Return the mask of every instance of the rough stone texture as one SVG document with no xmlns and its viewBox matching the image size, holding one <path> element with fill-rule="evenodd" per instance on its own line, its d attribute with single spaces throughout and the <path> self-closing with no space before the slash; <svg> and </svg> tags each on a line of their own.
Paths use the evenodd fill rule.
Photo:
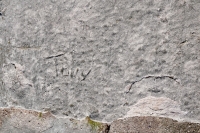
<svg viewBox="0 0 200 133">
<path fill-rule="evenodd" d="M 109 133 L 200 133 L 200 124 L 195 123 L 183 122 L 179 122 L 172 119 L 159 117 L 146 116 L 148 117 L 143 116 L 140 117 L 136 117 L 128 118 L 121 120 L 117 120 L 115 121 L 111 124 Z"/>
<path fill-rule="evenodd" d="M 79 120 L 72 118 L 67 117 L 59 118 L 53 115 L 49 112 L 42 112 L 30 110 L 19 108 L 0 108 L 0 133 L 9 133 L 13 132 L 18 133 L 56 133 L 67 133 L 65 132 L 75 133 L 130 133 L 184 133 L 188 132 L 193 133 L 200 133 L 200 124 L 195 123 L 183 122 L 179 122 L 175 120 L 167 118 L 158 117 L 152 116 L 137 116 L 116 120 L 109 124 L 98 122 L 91 119 L 87 116 L 85 119 Z"/>
<path fill-rule="evenodd" d="M 73 118 L 81 119 L 87 116 L 96 120 L 110 122 L 119 118 L 125 117 L 127 113 L 135 103 L 148 96 L 161 97 L 170 99 L 176 102 L 180 106 L 180 110 L 187 113 L 180 117 L 190 120 L 200 121 L 200 51 L 200 0 L 33 0 L 0 0 L 0 107 L 14 107 L 19 106 L 26 109 L 45 111 L 49 111 L 57 117 L 69 116 Z"/>
<path fill-rule="evenodd" d="M 148 97 L 147 97 L 138 101 L 135 105 L 133 105 L 127 113 L 128 114 L 124 117 L 142 116 L 156 116 L 172 118 L 177 120 L 182 121 L 186 119 L 185 116 L 186 112 L 181 111 L 180 107 L 178 103 L 168 98 L 160 97 L 158 98 L 150 96 Z"/>
<path fill-rule="evenodd" d="M 13 132 L 18 133 L 46 133 L 64 133 L 68 132 L 73 133 L 90 133 L 88 132 L 95 133 L 107 133 L 108 131 L 108 125 L 104 123 L 97 122 L 92 120 L 88 117 L 82 120 L 78 120 L 71 118 L 67 117 L 63 118 L 57 118 L 54 116 L 49 112 L 40 112 L 31 110 L 27 110 L 19 108 L 1 108 L 0 111 L 0 132 L 3 133 L 9 133 Z"/>
</svg>

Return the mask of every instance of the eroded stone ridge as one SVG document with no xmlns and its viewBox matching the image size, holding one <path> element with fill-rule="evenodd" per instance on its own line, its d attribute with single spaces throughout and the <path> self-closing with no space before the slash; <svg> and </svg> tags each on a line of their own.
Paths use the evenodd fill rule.
<svg viewBox="0 0 200 133">
<path fill-rule="evenodd" d="M 187 113 L 187 112 L 182 111 L 180 107 L 180 104 L 177 102 L 165 97 L 157 97 L 149 96 L 140 100 L 135 104 L 132 106 L 130 106 L 130 110 L 127 113 L 125 117 L 142 116 L 159 116 L 163 117 L 172 118 L 178 120 L 184 120 Z"/>
<path fill-rule="evenodd" d="M 158 117 L 146 116 L 136 116 L 134 117 L 117 120 L 111 123 L 110 129 L 109 133 L 200 133 L 200 124 L 196 123 L 183 122 L 179 122 L 175 120 L 167 118 Z"/>
<path fill-rule="evenodd" d="M 74 133 L 130 133 L 168 133 L 184 133 L 188 132 L 193 133 L 200 133 L 200 123 L 183 122 L 179 122 L 175 120 L 168 118 L 152 116 L 137 116 L 116 120 L 111 123 L 104 123 L 92 120 L 91 118 L 87 117 L 81 120 L 76 119 L 68 117 L 62 118 L 61 116 L 60 118 L 56 117 L 49 112 L 42 112 L 30 110 L 19 108 L 0 108 L 0 132 L 3 133 L 11 132 L 18 133 L 33 133 L 37 132 L 50 133 L 56 133 L 54 132 L 63 133 L 69 132 Z"/>
<path fill-rule="evenodd" d="M 38 132 L 47 133 L 57 133 L 55 132 L 62 133 L 68 133 L 66 132 L 75 133 L 103 133 L 107 133 L 109 129 L 109 125 L 108 124 L 96 121 L 93 120 L 88 117 L 84 119 L 80 120 L 68 117 L 62 118 L 58 118 L 49 112 L 41 112 L 32 110 L 28 110 L 20 108 L 0 108 L 0 132 L 3 133 L 11 132 L 14 133 L 40 133 Z"/>
</svg>

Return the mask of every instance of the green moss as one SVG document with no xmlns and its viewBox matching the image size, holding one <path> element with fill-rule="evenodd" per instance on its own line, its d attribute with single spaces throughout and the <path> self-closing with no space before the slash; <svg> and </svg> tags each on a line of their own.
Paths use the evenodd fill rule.
<svg viewBox="0 0 200 133">
<path fill-rule="evenodd" d="M 103 124 L 99 122 L 98 122 L 91 120 L 87 115 L 86 119 L 89 126 L 90 125 L 92 130 L 98 131 L 102 131 L 103 129 Z"/>
<path fill-rule="evenodd" d="M 39 118 L 43 117 L 42 116 L 42 112 L 39 113 Z"/>
</svg>

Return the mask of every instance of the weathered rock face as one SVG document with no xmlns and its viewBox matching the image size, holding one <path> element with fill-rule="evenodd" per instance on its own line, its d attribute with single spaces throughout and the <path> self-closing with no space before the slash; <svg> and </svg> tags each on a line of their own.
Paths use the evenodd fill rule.
<svg viewBox="0 0 200 133">
<path fill-rule="evenodd" d="M 124 117 L 142 116 L 155 116 L 166 117 L 176 119 L 180 121 L 185 119 L 186 112 L 183 111 L 182 112 L 178 103 L 170 99 L 162 97 L 158 98 L 150 96 L 140 100 L 134 105 L 133 105 L 127 113 L 128 114 Z"/>
<path fill-rule="evenodd" d="M 179 133 L 177 132 L 184 133 L 188 132 L 193 133 L 200 133 L 200 124 L 195 123 L 183 122 L 179 122 L 172 119 L 159 117 L 147 116 L 137 116 L 113 121 L 110 125 L 105 123 L 94 121 L 87 117 L 85 119 L 79 120 L 67 117 L 63 118 L 58 118 L 54 116 L 49 112 L 40 112 L 31 110 L 27 110 L 18 108 L 2 108 L 0 111 L 0 132 L 3 133 L 17 132 L 30 133 L 40 132 L 47 133 L 57 133 L 55 132 L 64 133 L 68 132 L 79 133 L 128 133 L 126 132 L 136 133 L 140 132 L 141 133 Z"/>
<path fill-rule="evenodd" d="M 71 118 L 66 118 L 68 117 L 62 118 L 57 118 L 54 116 L 49 112 L 40 112 L 31 110 L 27 110 L 18 108 L 3 108 L 5 109 L 0 109 L 0 132 L 3 133 L 8 133 L 12 132 L 21 133 L 37 133 L 41 132 L 46 133 L 64 133 L 68 132 L 73 133 L 87 133 L 91 132 L 100 133 L 107 133 L 109 128 L 108 124 L 95 121 L 92 120 L 88 117 L 82 120 L 78 120 Z"/>
<path fill-rule="evenodd" d="M 24 0 L 0 0 L 0 107 L 18 107 L 35 110 L 48 111 L 58 117 L 70 117 L 80 119 L 88 116 L 93 119 L 101 121 L 111 122 L 119 118 L 126 117 L 131 111 L 132 107 L 136 108 L 142 99 L 148 96 L 158 97 L 150 104 L 146 104 L 145 108 L 151 107 L 151 104 L 156 105 L 157 101 L 161 97 L 168 102 L 172 99 L 174 107 L 178 107 L 178 111 L 170 105 L 170 110 L 164 109 L 165 114 L 158 110 L 153 112 L 155 116 L 172 117 L 169 111 L 180 113 L 179 118 L 200 122 L 200 59 L 200 26 L 199 22 L 200 18 L 200 0 L 107 0 L 103 1 L 99 0 Z M 151 111 L 144 112 L 140 115 L 150 115 Z M 164 101 L 159 108 L 166 105 Z M 130 113 L 135 115 L 137 111 Z"/>
<path fill-rule="evenodd" d="M 195 123 L 181 122 L 176 121 L 168 118 L 157 117 L 153 117 L 150 116 L 146 117 L 138 117 L 128 118 L 121 120 L 117 120 L 112 123 L 110 129 L 109 133 L 200 133 L 200 124 Z"/>
</svg>

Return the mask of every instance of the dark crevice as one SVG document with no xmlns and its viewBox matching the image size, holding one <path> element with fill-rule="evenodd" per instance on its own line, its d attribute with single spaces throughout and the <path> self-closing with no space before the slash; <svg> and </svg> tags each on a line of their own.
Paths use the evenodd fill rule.
<svg viewBox="0 0 200 133">
<path fill-rule="evenodd" d="M 11 63 L 4 65 L 4 67 L 10 65 L 10 64 L 14 66 L 15 70 L 17 68 L 15 64 L 14 63 Z"/>
<path fill-rule="evenodd" d="M 4 9 L 0 11 L 0 16 L 5 16 L 6 7 L 5 9 L 4 7 Z"/>
<path fill-rule="evenodd" d="M 109 133 L 110 129 L 110 125 L 108 124 L 107 123 L 107 128 L 105 129 L 105 133 Z"/>
<path fill-rule="evenodd" d="M 58 55 L 46 57 L 46 59 L 49 59 L 62 56 L 65 54 L 58 54 Z"/>
<path fill-rule="evenodd" d="M 36 47 L 26 46 L 23 46 L 19 47 L 13 47 L 11 48 L 24 49 L 24 50 L 27 49 L 40 49 L 42 47 Z"/>
<path fill-rule="evenodd" d="M 176 80 L 178 79 L 172 76 L 165 76 L 167 75 L 161 76 L 155 76 L 149 75 L 151 76 L 146 76 L 141 78 L 141 79 L 134 81 L 133 81 L 126 92 L 127 93 L 129 93 L 131 89 L 134 84 L 143 80 L 143 79 L 147 79 L 151 78 L 160 79 L 168 78 L 173 80 L 179 84 L 181 83 Z"/>
<path fill-rule="evenodd" d="M 11 63 L 14 67 L 16 70 L 16 65 L 13 63 Z"/>
</svg>

